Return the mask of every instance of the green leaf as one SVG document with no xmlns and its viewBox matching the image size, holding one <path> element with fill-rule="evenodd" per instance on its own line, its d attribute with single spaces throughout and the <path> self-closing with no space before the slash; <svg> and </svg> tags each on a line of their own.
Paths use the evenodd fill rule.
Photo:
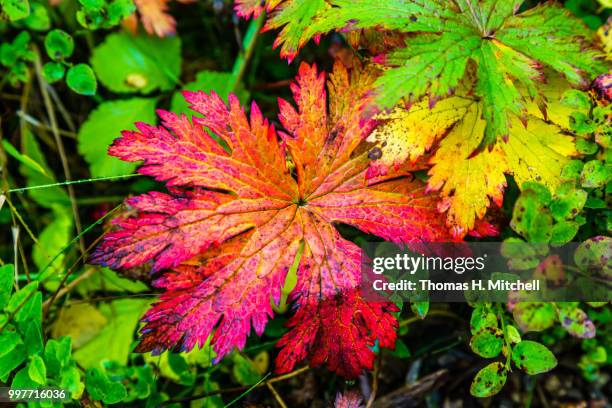
<svg viewBox="0 0 612 408">
<path fill-rule="evenodd" d="M 552 227 L 553 221 L 551 216 L 545 208 L 538 191 L 529 188 L 523 190 L 520 195 L 515 204 L 513 215 L 510 226 L 519 234 L 525 238 L 528 242 L 537 243 L 545 243 L 549 242 L 552 235 Z"/>
<path fill-rule="evenodd" d="M 181 92 L 186 90 L 191 91 L 201 91 L 206 92 L 215 91 L 223 100 L 227 101 L 229 93 L 234 92 L 243 104 L 248 100 L 249 94 L 241 84 L 234 89 L 234 85 L 236 80 L 235 76 L 231 73 L 210 71 L 205 70 L 197 73 L 195 80 L 185 85 L 180 91 L 173 94 L 171 104 L 171 111 L 178 114 L 195 115 L 199 115 L 190 109 Z"/>
<path fill-rule="evenodd" d="M 72 399 L 79 399 L 81 396 L 85 388 L 85 384 L 83 383 L 79 369 L 75 365 L 73 361 L 70 366 L 62 368 L 60 378 L 60 388 L 68 390 Z"/>
<path fill-rule="evenodd" d="M 591 160 L 585 164 L 583 169 L 581 173 L 580 180 L 582 186 L 588 188 L 598 188 L 603 186 L 611 180 L 612 176 L 612 170 L 611 166 L 606 165 L 602 162 L 598 160 Z"/>
<path fill-rule="evenodd" d="M 588 195 L 586 191 L 574 188 L 571 183 L 565 183 L 557 188 L 554 199 L 550 202 L 550 211 L 554 219 L 558 221 L 572 219 L 576 217 L 585 205 Z"/>
<path fill-rule="evenodd" d="M 480 147 L 492 146 L 498 138 L 507 138 L 510 132 L 512 117 L 518 117 L 525 121 L 527 108 L 520 90 L 508 82 L 509 77 L 514 77 L 523 83 L 529 94 L 536 94 L 535 86 L 533 79 L 538 77 L 537 64 L 526 56 L 496 41 L 483 41 L 477 58 L 478 62 L 476 93 L 483 99 L 483 117 L 487 123 L 484 137 Z"/>
<path fill-rule="evenodd" d="M 578 232 L 579 228 L 579 224 L 574 221 L 561 221 L 553 226 L 551 231 L 552 233 L 550 241 L 551 243 L 559 245 L 567 243 L 571 241 L 575 237 Z"/>
<path fill-rule="evenodd" d="M 30 6 L 28 0 L 0 0 L 0 5 L 3 13 L 7 13 L 6 14 L 12 22 L 13 21 L 19 20 L 27 17 L 30 13 Z"/>
<path fill-rule="evenodd" d="M 470 332 L 474 335 L 482 330 L 486 328 L 498 328 L 498 323 L 497 316 L 490 311 L 488 307 L 484 307 L 479 305 L 472 312 L 470 323 Z"/>
<path fill-rule="evenodd" d="M 70 360 L 71 354 L 71 337 L 65 336 L 58 339 L 49 339 L 45 345 L 44 358 L 50 376 L 57 376 L 63 367 L 67 365 Z"/>
<path fill-rule="evenodd" d="M 535 194 L 534 198 L 535 202 L 542 206 L 549 206 L 552 199 L 552 196 L 548 188 L 544 185 L 537 182 L 527 181 L 522 184 L 522 190 L 527 192 L 527 190 L 531 191 Z"/>
<path fill-rule="evenodd" d="M 135 5 L 133 0 L 115 0 L 111 1 L 105 0 L 78 0 L 83 7 L 77 11 L 76 16 L 77 21 L 84 27 L 90 30 L 95 30 L 101 28 L 110 28 L 120 24 L 120 22 L 135 12 Z"/>
<path fill-rule="evenodd" d="M 25 25 L 29 28 L 33 30 L 39 31 L 43 31 L 48 30 L 51 26 L 51 22 L 46 8 L 43 4 L 37 3 L 32 3 L 31 8 L 31 12 L 29 16 L 24 20 Z"/>
<path fill-rule="evenodd" d="M 43 65 L 43 70 L 42 72 L 45 79 L 48 83 L 53 83 L 58 81 L 62 79 L 65 73 L 65 67 L 60 63 L 52 62 L 48 62 Z"/>
<path fill-rule="evenodd" d="M 309 39 L 333 30 L 346 32 L 357 31 L 356 37 L 364 35 L 362 29 L 392 30 L 407 34 L 406 46 L 378 59 L 386 66 L 377 82 L 377 101 L 382 108 L 391 108 L 402 100 L 411 103 L 427 96 L 431 104 L 463 87 L 470 91 L 474 89 L 483 102 L 486 125 L 485 136 L 480 147 L 488 146 L 509 133 L 511 120 L 526 118 L 526 101 L 533 99 L 544 108 L 547 101 L 540 96 L 548 75 L 543 66 L 562 75 L 574 86 L 586 88 L 594 77 L 609 70 L 598 50 L 587 46 L 593 35 L 580 21 L 558 4 L 537 5 L 519 13 L 518 8 L 523 1 L 482 1 L 464 0 L 452 2 L 433 2 L 390 0 L 383 3 L 375 0 L 331 0 L 307 2 L 299 1 L 273 2 L 267 4 L 274 9 L 266 24 L 266 28 L 281 29 L 276 45 L 281 45 L 281 56 L 294 57 L 300 47 Z M 475 65 L 475 70 L 465 68 Z"/>
<path fill-rule="evenodd" d="M 479 371 L 472 382 L 470 389 L 470 393 L 474 396 L 482 398 L 497 394 L 504 386 L 507 378 L 507 371 L 502 363 L 498 362 L 495 362 L 488 365 Z"/>
<path fill-rule="evenodd" d="M 107 35 L 105 42 L 93 50 L 91 62 L 96 74 L 104 86 L 115 92 L 123 93 L 134 92 L 149 93 L 156 89 L 167 90 L 172 89 L 178 81 L 181 65 L 181 43 L 178 36 L 161 39 L 154 36 L 143 35 L 135 37 L 125 33 Z"/>
<path fill-rule="evenodd" d="M 512 350 L 512 360 L 516 366 L 530 375 L 533 375 L 549 371 L 557 365 L 557 360 L 550 350 L 540 343 L 533 341 L 525 340 L 518 343 Z"/>
<path fill-rule="evenodd" d="M 35 320 L 28 320 L 20 324 L 20 326 L 24 334 L 24 344 L 26 348 L 27 354 L 29 356 L 42 352 L 43 348 L 42 329 L 40 323 Z"/>
<path fill-rule="evenodd" d="M 405 342 L 400 339 L 396 340 L 395 348 L 394 350 L 389 352 L 389 354 L 393 355 L 395 357 L 402 359 L 406 359 L 410 357 L 411 355 L 410 349 L 408 347 L 405 343 Z"/>
<path fill-rule="evenodd" d="M 139 320 L 145 309 L 150 305 L 150 300 L 134 299 L 123 299 L 101 304 L 99 309 L 107 319 L 108 323 L 104 328 L 97 336 L 73 353 L 75 359 L 82 367 L 87 368 L 97 366 L 102 360 L 113 360 L 121 364 L 127 364 L 129 354 Z"/>
<path fill-rule="evenodd" d="M 28 365 L 28 372 L 30 379 L 37 383 L 41 385 L 46 385 L 46 369 L 45 364 L 42 358 L 37 355 L 33 355 Z"/>
<path fill-rule="evenodd" d="M 552 326 L 556 319 L 556 314 L 553 305 L 550 303 L 538 302 L 518 302 L 513 310 L 513 315 L 516 322 L 520 329 L 525 332 L 532 331 L 542 331 Z"/>
<path fill-rule="evenodd" d="M 58 29 L 54 29 L 47 34 L 45 38 L 45 48 L 47 53 L 50 58 L 56 61 L 62 60 L 71 56 L 74 50 L 74 40 L 69 34 L 62 30 Z"/>
<path fill-rule="evenodd" d="M 579 245 L 574 254 L 574 259 L 578 267 L 582 270 L 592 275 L 599 275 L 607 279 L 612 279 L 612 238 L 603 236 L 598 236 L 588 239 Z"/>
<path fill-rule="evenodd" d="M 108 268 L 99 268 L 101 269 L 88 279 L 82 282 L 76 287 L 76 291 L 84 295 L 88 293 L 103 290 L 114 292 L 141 293 L 149 289 L 147 285 L 140 281 L 128 279 L 121 276 L 116 272 Z"/>
<path fill-rule="evenodd" d="M 68 207 L 53 206 L 53 219 L 42 231 L 38 238 L 38 242 L 34 245 L 32 253 L 32 259 L 40 271 L 46 270 L 41 274 L 41 279 L 46 279 L 45 286 L 48 290 L 55 290 L 65 271 L 64 264 L 65 254 L 60 252 L 69 244 L 72 237 L 73 223 L 72 213 Z"/>
<path fill-rule="evenodd" d="M 561 175 L 561 179 L 565 181 L 574 181 L 579 179 L 582 170 L 585 164 L 580 160 L 571 160 L 563 169 Z"/>
<path fill-rule="evenodd" d="M 28 367 L 24 367 L 17 372 L 14 377 L 11 384 L 11 388 L 16 389 L 34 389 L 40 386 L 30 378 L 28 371 Z"/>
<path fill-rule="evenodd" d="M 22 135 L 22 148 L 23 154 L 27 155 L 37 162 L 40 166 L 44 168 L 46 175 L 41 174 L 33 170 L 26 166 L 20 166 L 19 172 L 27 179 L 27 187 L 52 184 L 57 182 L 46 161 L 43 153 L 33 133 L 27 127 L 25 131 Z M 65 206 L 70 206 L 70 200 L 66 191 L 58 186 L 35 189 L 28 190 L 28 195 L 38 204 L 46 208 L 51 208 L 58 204 Z"/>
<path fill-rule="evenodd" d="M 14 280 L 14 266 L 11 264 L 6 264 L 0 267 L 0 310 L 4 309 L 8 305 L 11 294 L 12 289 Z"/>
<path fill-rule="evenodd" d="M 10 298 L 9 302 L 5 309 L 6 313 L 12 313 L 16 312 L 19 308 L 24 307 L 28 300 L 30 300 L 38 287 L 38 281 L 33 281 L 23 287 L 18 291 L 13 294 Z"/>
<path fill-rule="evenodd" d="M 123 175 L 133 173 L 136 167 L 136 163 L 122 161 L 107 154 L 108 147 L 117 138 L 121 136 L 121 132 L 125 130 L 136 130 L 134 122 L 141 122 L 152 123 L 156 121 L 155 108 L 157 99 L 132 98 L 127 100 L 107 102 L 102 103 L 92 112 L 79 131 L 78 138 L 78 149 L 90 166 L 90 170 L 93 177 L 102 177 Z"/>
<path fill-rule="evenodd" d="M 466 31 L 458 32 L 443 32 L 439 34 L 422 34 L 418 39 L 412 38 L 406 41 L 406 47 L 397 49 L 390 53 L 386 59 L 386 65 L 395 66 L 389 73 L 385 73 L 376 81 L 375 86 L 377 90 L 377 101 L 380 106 L 387 109 L 392 108 L 403 96 L 410 102 L 418 101 L 423 95 L 429 95 L 431 101 L 447 96 L 448 92 L 458 86 L 464 75 L 469 58 L 478 48 L 481 42 L 479 37 Z"/>
<path fill-rule="evenodd" d="M 25 352 L 25 348 L 21 345 L 17 345 L 12 351 L 6 354 L 0 358 L 0 382 L 6 383 L 8 377 L 12 371 L 25 361 L 27 355 Z"/>
<path fill-rule="evenodd" d="M 578 139 L 576 142 L 576 148 L 578 152 L 584 155 L 589 155 L 594 154 L 598 151 L 599 147 L 595 142 L 593 142 L 583 139 Z"/>
<path fill-rule="evenodd" d="M 66 78 L 66 82 L 70 89 L 71 89 L 76 93 L 82 95 L 95 95 L 97 88 L 96 78 L 93 71 L 89 65 L 85 64 L 77 64 L 69 69 Z"/>
<path fill-rule="evenodd" d="M 111 381 L 104 372 L 97 368 L 92 368 L 87 370 L 85 383 L 87 391 L 94 400 L 99 400 L 107 404 L 115 404 L 127 397 L 127 391 L 124 385 L 119 382 Z"/>
<path fill-rule="evenodd" d="M 0 357 L 4 356 L 10 352 L 16 347 L 21 344 L 23 344 L 22 340 L 20 336 L 17 332 L 8 330 L 5 327 L 0 334 Z"/>
<path fill-rule="evenodd" d="M 515 344 L 521 341 L 521 336 L 517 328 L 511 325 L 507 325 L 506 327 L 506 331 L 509 339 L 511 343 Z"/>
<path fill-rule="evenodd" d="M 232 356 L 233 365 L 232 369 L 232 373 L 237 382 L 243 385 L 249 385 L 257 383 L 261 379 L 261 375 L 251 360 L 244 357 L 238 353 L 234 353 Z"/>
<path fill-rule="evenodd" d="M 429 302 L 427 301 L 422 301 L 418 302 L 411 302 L 410 305 L 411 309 L 419 318 L 424 319 L 425 319 L 429 309 Z"/>
<path fill-rule="evenodd" d="M 571 335 L 578 338 L 582 338 L 582 339 L 595 337 L 596 333 L 596 329 L 594 324 L 583 310 L 570 303 L 557 303 L 557 309 L 559 321 L 560 321 L 563 328 Z"/>
<path fill-rule="evenodd" d="M 46 175 L 45 169 L 41 165 L 31 158 L 26 155 L 21 153 L 5 139 L 2 140 L 2 145 L 6 153 L 7 153 L 11 156 L 30 169 L 43 175 Z"/>
<path fill-rule="evenodd" d="M 574 89 L 571 89 L 564 92 L 561 99 L 562 104 L 576 110 L 588 111 L 591 107 L 591 101 L 589 95 L 585 92 Z"/>
<path fill-rule="evenodd" d="M 173 353 L 169 353 L 167 357 L 170 369 L 175 373 L 178 374 L 177 382 L 183 385 L 193 385 L 195 381 L 195 370 L 192 370 L 189 365 L 181 354 Z"/>
<path fill-rule="evenodd" d="M 502 351 L 504 337 L 501 329 L 488 327 L 490 328 L 484 328 L 473 336 L 470 341 L 470 347 L 473 352 L 485 358 L 492 358 L 497 356 Z"/>
</svg>

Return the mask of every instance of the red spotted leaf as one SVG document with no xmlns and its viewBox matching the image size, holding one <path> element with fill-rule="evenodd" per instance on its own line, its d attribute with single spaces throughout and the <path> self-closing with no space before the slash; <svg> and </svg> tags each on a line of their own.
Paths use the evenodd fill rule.
<svg viewBox="0 0 612 408">
<path fill-rule="evenodd" d="M 368 150 L 362 143 L 375 123 L 364 115 L 374 74 L 361 70 L 350 72 L 337 63 L 326 87 L 325 75 L 305 63 L 291 88 L 297 107 L 281 99 L 279 119 L 285 130 L 277 132 L 252 104 L 249 117 L 231 94 L 228 106 L 215 94 L 185 92 L 185 98 L 202 117 L 188 118 L 160 110 L 163 126 L 137 125 L 138 131 L 126 131 L 112 146 L 109 153 L 126 161 L 142 161 L 139 172 L 165 182 L 169 193 L 153 192 L 127 200 L 135 215 L 120 217 L 92 256 L 92 262 L 118 269 L 150 264 L 153 275 L 164 271 L 153 284 L 166 291 L 144 317 L 145 325 L 138 351 L 188 350 L 213 335 L 211 342 L 219 359 L 235 347 L 242 348 L 252 328 L 259 335 L 272 315 L 270 299 L 278 303 L 285 278 L 302 244 L 303 249 L 291 298 L 298 310 L 291 322 L 293 328 L 280 343 L 287 346 L 281 351 L 278 366 L 282 372 L 307 357 L 313 365 L 323 364 L 347 377 L 356 377 L 363 368 L 372 368 L 373 354 L 369 348 L 377 340 L 382 347 L 392 347 L 395 340 L 393 306 L 386 303 L 368 303 L 359 297 L 361 248 L 339 235 L 334 223 L 344 223 L 395 242 L 449 241 L 450 237 L 436 208 L 436 197 L 426 194 L 423 183 L 398 173 L 368 179 Z M 319 345 L 326 345 L 318 355 L 311 352 Z M 305 325 L 300 316 L 312 316 Z"/>
</svg>

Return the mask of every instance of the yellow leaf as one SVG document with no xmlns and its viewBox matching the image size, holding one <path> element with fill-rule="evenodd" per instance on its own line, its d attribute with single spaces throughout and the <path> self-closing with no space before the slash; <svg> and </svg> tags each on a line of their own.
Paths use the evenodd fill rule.
<svg viewBox="0 0 612 408">
<path fill-rule="evenodd" d="M 439 211 L 447 211 L 447 223 L 455 236 L 463 236 L 474 227 L 475 220 L 484 216 L 491 200 L 501 205 L 503 198 L 503 191 L 506 185 L 504 172 L 507 167 L 503 153 L 497 144 L 492 151 L 486 150 L 473 157 L 469 157 L 479 145 L 481 137 L 484 133 L 486 123 L 481 117 L 481 107 L 479 103 L 473 102 L 468 109 L 466 115 L 458 122 L 441 142 L 438 149 L 430 161 L 433 165 L 429 172 L 430 176 L 428 187 L 432 190 L 440 190 L 441 201 L 439 207 Z"/>
<path fill-rule="evenodd" d="M 569 156 L 576 154 L 573 138 L 563 133 L 560 128 L 536 118 L 530 117 L 527 128 L 523 127 L 518 121 L 513 124 L 513 130 L 507 143 L 500 143 L 507 160 L 507 172 L 513 175 L 519 187 L 526 181 L 536 181 L 546 185 L 553 191 L 560 182 L 560 175 L 562 168 L 570 161 Z"/>
<path fill-rule="evenodd" d="M 381 113 L 376 118 L 382 125 L 377 127 L 370 135 L 367 140 L 371 142 L 377 142 L 381 148 L 382 154 L 378 164 L 388 167 L 401 164 L 407 160 L 414 162 L 433 146 L 432 145 L 455 123 L 466 114 L 466 110 L 473 103 L 471 99 L 453 96 L 439 101 L 431 110 L 427 100 L 414 104 L 409 110 L 403 106 L 397 106 L 389 113 Z"/>
<path fill-rule="evenodd" d="M 396 107 L 391 113 L 379 115 L 380 125 L 367 140 L 377 143 L 382 153 L 381 157 L 373 162 L 373 167 L 383 167 L 397 166 L 408 160 L 414 162 L 430 149 L 435 149 L 430 159 L 428 189 L 439 192 L 441 199 L 437 209 L 447 213 L 447 225 L 455 236 L 461 237 L 474 228 L 476 220 L 483 218 L 492 201 L 501 206 L 506 185 L 506 175 L 512 175 L 519 186 L 529 180 L 543 183 L 554 191 L 558 183 L 561 170 L 575 152 L 573 138 L 565 133 L 572 108 L 560 104 L 561 96 L 569 87 L 566 81 L 557 76 L 548 75 L 549 81 L 540 88 L 541 92 L 534 100 L 526 101 L 526 126 L 514 117 L 510 122 L 508 142 L 498 140 L 493 148 L 473 155 L 485 134 L 486 122 L 483 118 L 483 106 L 481 101 L 467 96 L 453 96 L 440 101 L 430 110 L 426 101 L 418 102 L 409 111 L 402 107 Z M 541 109 L 545 100 L 546 109 Z"/>
<path fill-rule="evenodd" d="M 612 34 L 609 32 L 612 27 L 612 18 L 609 18 L 605 24 L 599 28 L 597 32 L 600 40 L 603 46 L 606 56 L 606 60 L 612 60 Z M 607 4 L 608 3 L 612 4 L 612 0 L 607 0 Z M 611 5 L 607 7 L 612 7 Z"/>
<path fill-rule="evenodd" d="M 106 317 L 93 306 L 86 303 L 79 303 L 66 306 L 61 309 L 57 319 L 53 324 L 51 329 L 52 337 L 57 338 L 63 336 L 69 336 L 72 340 L 73 347 L 77 349 L 91 340 L 102 330 L 107 323 Z"/>
</svg>

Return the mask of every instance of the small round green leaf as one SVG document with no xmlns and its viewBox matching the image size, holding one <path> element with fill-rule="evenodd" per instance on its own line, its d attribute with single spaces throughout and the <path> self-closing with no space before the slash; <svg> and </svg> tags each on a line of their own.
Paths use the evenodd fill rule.
<svg viewBox="0 0 612 408">
<path fill-rule="evenodd" d="M 118 33 L 107 36 L 104 42 L 94 49 L 91 59 L 92 66 L 101 83 L 110 90 L 121 93 L 139 92 L 145 94 L 149 93 L 156 89 L 167 90 L 172 89 L 176 84 L 181 71 L 181 42 L 178 36 L 161 39 L 154 36 L 135 36 L 125 33 Z"/>
<path fill-rule="evenodd" d="M 65 71 L 65 67 L 61 63 L 53 62 L 46 62 L 43 67 L 43 75 L 47 82 L 52 83 L 56 82 L 62 79 L 64 75 Z"/>
<path fill-rule="evenodd" d="M 574 221 L 561 221 L 554 225 L 552 229 L 551 243 L 559 245 L 564 244 L 570 242 L 574 238 L 577 233 L 579 228 L 579 224 Z"/>
<path fill-rule="evenodd" d="M 470 388 L 470 393 L 474 396 L 482 398 L 491 396 L 496 394 L 504 387 L 507 377 L 507 372 L 503 364 L 499 362 L 495 362 L 488 365 L 479 371 L 473 381 Z"/>
<path fill-rule="evenodd" d="M 579 179 L 581 171 L 582 171 L 584 164 L 581 160 L 571 160 L 562 170 L 561 175 L 561 179 L 565 181 L 574 181 Z"/>
<path fill-rule="evenodd" d="M 512 360 L 516 366 L 530 375 L 533 375 L 549 371 L 557 365 L 557 360 L 550 350 L 540 343 L 533 341 L 526 340 L 520 342 L 513 348 L 512 355 Z"/>
<path fill-rule="evenodd" d="M 29 28 L 33 30 L 39 31 L 43 31 L 48 30 L 51 26 L 51 22 L 46 8 L 43 4 L 37 3 L 33 3 L 30 15 L 24 20 L 25 25 Z"/>
<path fill-rule="evenodd" d="M 489 327 L 494 328 L 498 328 L 498 323 L 496 315 L 488 310 L 487 308 L 481 306 L 477 306 L 472 312 L 470 323 L 470 329 L 472 334 L 474 335 L 479 332 L 483 329 Z"/>
<path fill-rule="evenodd" d="M 607 279 L 612 279 L 612 238 L 604 236 L 596 236 L 588 239 L 579 245 L 574 254 L 574 259 L 578 267 L 583 271 L 587 272 L 591 275 L 598 275 Z"/>
<path fill-rule="evenodd" d="M 69 34 L 59 29 L 54 29 L 47 34 L 45 38 L 45 48 L 49 57 L 55 61 L 70 57 L 74 50 L 74 40 Z"/>
<path fill-rule="evenodd" d="M 560 103 L 571 108 L 581 110 L 589 110 L 591 106 L 591 102 L 588 94 L 579 90 L 571 89 L 563 93 Z"/>
<path fill-rule="evenodd" d="M 603 186 L 612 179 L 612 169 L 608 166 L 604 165 L 604 163 L 598 160 L 591 160 L 585 164 L 583 169 L 581 173 L 580 181 L 582 186 L 588 188 L 598 188 Z"/>
<path fill-rule="evenodd" d="M 585 204 L 588 196 L 587 192 L 581 189 L 574 188 L 572 183 L 562 183 L 557 189 L 555 196 L 551 202 L 550 207 L 551 214 L 555 220 L 559 221 L 562 220 L 575 218 L 581 211 Z"/>
<path fill-rule="evenodd" d="M 556 319 L 556 313 L 551 303 L 539 302 L 519 302 L 513 310 L 514 319 L 521 330 L 525 332 L 532 331 L 542 331 L 552 326 Z"/>
<path fill-rule="evenodd" d="M 86 64 L 78 64 L 69 69 L 66 79 L 68 86 L 75 92 L 82 95 L 95 95 L 97 88 L 97 82 L 93 70 Z"/>
<path fill-rule="evenodd" d="M 470 345 L 473 352 L 485 358 L 494 358 L 501 352 L 503 345 L 503 331 L 497 328 L 488 327 L 483 329 L 477 333 L 471 338 Z"/>
<path fill-rule="evenodd" d="M 46 367 L 44 362 L 42 358 L 38 355 L 33 355 L 28 365 L 28 373 L 31 380 L 43 386 L 46 382 Z"/>
</svg>

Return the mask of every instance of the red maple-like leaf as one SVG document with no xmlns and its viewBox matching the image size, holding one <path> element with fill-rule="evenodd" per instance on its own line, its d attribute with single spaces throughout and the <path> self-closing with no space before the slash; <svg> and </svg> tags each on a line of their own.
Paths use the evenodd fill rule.
<svg viewBox="0 0 612 408">
<path fill-rule="evenodd" d="M 367 302 L 361 297 L 359 289 L 352 289 L 340 294 L 333 298 L 301 306 L 287 324 L 292 330 L 279 339 L 278 346 L 283 347 L 277 358 L 277 371 L 283 373 L 291 371 L 297 362 L 307 358 L 312 366 L 318 366 L 325 363 L 329 369 L 347 378 L 356 378 L 364 367 L 373 367 L 375 355 L 371 348 L 377 339 L 380 347 L 394 348 L 396 336 L 397 321 L 391 313 L 400 311 L 394 304 L 385 302 Z"/>
<path fill-rule="evenodd" d="M 392 304 L 367 302 L 359 296 L 361 249 L 338 233 L 333 223 L 345 223 L 394 242 L 446 241 L 451 239 L 436 208 L 436 197 L 426 194 L 424 184 L 398 173 L 367 179 L 368 151 L 361 144 L 376 123 L 364 115 L 374 77 L 373 72 L 356 70 L 350 73 L 338 62 L 325 90 L 325 74 L 317 72 L 316 67 L 303 64 L 291 89 L 298 108 L 283 100 L 279 101 L 283 132 L 276 132 L 253 102 L 248 119 L 235 96 L 229 95 L 229 107 L 215 94 L 185 92 L 185 99 L 204 117 L 189 119 L 160 110 L 163 126 L 137 125 L 138 131 L 125 131 L 108 152 L 126 161 L 144 161 L 138 172 L 166 182 L 169 193 L 151 192 L 126 201 L 137 215 L 117 219 L 115 230 L 107 234 L 90 261 L 117 269 L 150 263 L 153 273 L 166 271 L 153 285 L 165 289 L 159 301 L 147 312 L 138 351 L 188 350 L 197 344 L 202 345 L 213 332 L 212 344 L 219 359 L 235 347 L 242 348 L 252 327 L 259 336 L 273 313 L 270 301 L 278 302 L 286 275 L 302 245 L 296 285 L 290 296 L 298 310 L 289 324 L 294 328 L 282 338 L 278 369 L 284 372 L 306 357 L 314 364 L 324 364 L 346 377 L 356 377 L 363 368 L 372 368 L 373 354 L 369 348 L 377 339 L 381 346 L 392 347 L 396 338 Z"/>
</svg>

